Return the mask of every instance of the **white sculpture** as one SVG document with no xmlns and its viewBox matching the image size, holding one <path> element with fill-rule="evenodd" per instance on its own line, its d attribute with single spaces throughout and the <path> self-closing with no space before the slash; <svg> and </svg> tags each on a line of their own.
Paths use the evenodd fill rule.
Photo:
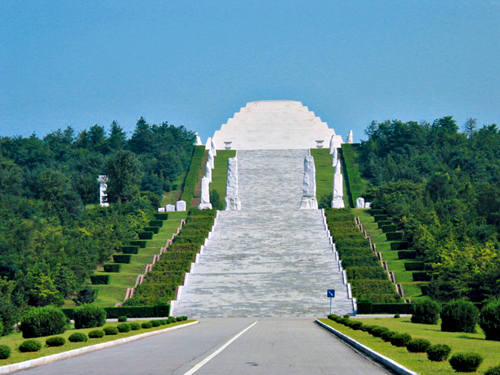
<svg viewBox="0 0 500 375">
<path fill-rule="evenodd" d="M 196 135 L 195 145 L 198 146 L 202 145 L 202 143 L 201 139 L 198 134 L 199 133 L 195 133 Z"/>
<path fill-rule="evenodd" d="M 212 171 L 210 167 L 210 164 L 207 160 L 206 167 L 206 173 L 205 178 L 206 176 L 209 180 L 209 182 L 212 182 Z"/>
<path fill-rule="evenodd" d="M 199 206 L 197 207 L 200 209 L 212 209 L 212 206 L 210 202 L 209 189 L 209 181 L 207 177 L 203 177 L 201 183 L 201 202 Z"/>
<path fill-rule="evenodd" d="M 361 209 L 365 208 L 365 203 L 364 198 L 360 197 L 361 198 L 357 198 L 356 203 L 356 208 L 363 208 Z"/>
<path fill-rule="evenodd" d="M 213 156 L 217 156 L 217 151 L 215 141 L 212 137 L 211 142 L 211 148 Z"/>
<path fill-rule="evenodd" d="M 210 136 L 207 140 L 207 142 L 205 146 L 205 150 L 210 150 L 211 148 L 212 143 L 212 139 Z"/>
<path fill-rule="evenodd" d="M 180 200 L 176 202 L 176 211 L 186 211 L 186 202 L 182 200 Z"/>
<path fill-rule="evenodd" d="M 237 158 L 228 158 L 228 169 L 226 189 L 226 196 L 225 200 L 226 204 L 226 210 L 241 210 L 241 204 L 240 200 L 238 196 L 238 167 Z"/>
<path fill-rule="evenodd" d="M 310 155 L 305 157 L 304 162 L 303 192 L 303 195 L 300 206 L 300 209 L 317 209 L 318 205 L 316 197 L 316 192 L 315 169 L 314 158 Z"/>
<path fill-rule="evenodd" d="M 335 144 L 335 134 L 333 134 L 330 140 L 330 144 L 329 146 L 330 150 L 330 154 L 333 154 L 334 153 L 336 149 Z"/>
<path fill-rule="evenodd" d="M 108 178 L 106 175 L 99 175 L 98 180 L 100 187 L 99 191 L 100 193 L 100 205 L 101 207 L 105 207 L 109 206 L 109 203 L 107 203 L 107 195 L 105 192 L 107 188 L 107 184 Z"/>
<path fill-rule="evenodd" d="M 209 149 L 208 154 L 208 162 L 209 164 L 211 169 L 214 169 L 214 156 L 211 149 Z"/>
<path fill-rule="evenodd" d="M 335 170 L 333 185 L 333 198 L 331 207 L 334 208 L 343 208 L 345 207 L 343 199 L 343 177 L 341 173 L 341 164 L 339 159 L 337 163 Z"/>
<path fill-rule="evenodd" d="M 353 131 L 351 130 L 348 135 L 347 140 L 346 144 L 347 143 L 348 143 L 352 144 L 353 142 Z"/>
<path fill-rule="evenodd" d="M 371 202 L 365 202 L 365 207 L 363 208 L 367 209 L 371 208 Z"/>
<path fill-rule="evenodd" d="M 332 155 L 332 165 L 334 168 L 337 164 L 338 160 L 338 149 L 336 148 L 334 148 Z"/>
<path fill-rule="evenodd" d="M 158 207 L 158 212 L 165 212 L 165 208 L 164 207 L 160 207 L 159 209 Z"/>
<path fill-rule="evenodd" d="M 168 212 L 174 212 L 175 210 L 175 205 L 169 204 L 167 204 L 165 208 L 165 211 Z"/>
</svg>

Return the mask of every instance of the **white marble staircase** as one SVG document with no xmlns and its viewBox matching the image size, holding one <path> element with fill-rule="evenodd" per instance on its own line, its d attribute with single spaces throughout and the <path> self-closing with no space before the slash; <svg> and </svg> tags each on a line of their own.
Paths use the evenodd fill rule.
<svg viewBox="0 0 500 375">
<path fill-rule="evenodd" d="M 353 300 L 348 298 L 348 291 L 325 226 L 322 210 L 299 210 L 302 193 L 303 160 L 308 150 L 261 150 L 257 151 L 238 151 L 239 191 L 242 207 L 241 211 L 219 211 L 214 229 L 186 278 L 185 283 L 181 288 L 177 300 L 172 303 L 172 315 L 186 315 L 192 318 L 202 317 L 315 316 L 324 316 L 329 313 L 329 300 L 326 296 L 326 289 L 336 289 L 333 311 L 341 315 L 353 312 Z"/>
</svg>

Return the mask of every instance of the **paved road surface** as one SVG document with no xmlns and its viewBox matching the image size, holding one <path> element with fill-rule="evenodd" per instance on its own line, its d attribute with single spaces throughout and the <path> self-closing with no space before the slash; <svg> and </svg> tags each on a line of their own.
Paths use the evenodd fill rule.
<svg viewBox="0 0 500 375">
<path fill-rule="evenodd" d="M 309 375 L 320 374 L 367 374 L 374 375 L 391 373 L 358 354 L 334 336 L 315 324 L 312 318 L 229 318 L 227 319 L 200 319 L 200 324 L 193 326 L 76 357 L 22 372 L 27 375 L 44 374 L 86 375 L 99 374 L 127 375 L 132 374 L 170 374 L 181 375 L 194 374 L 198 375 L 229 374 L 265 374 L 280 375 L 305 374 Z M 198 365 L 215 353 L 229 341 L 255 322 L 257 322 L 201 367 Z"/>
</svg>

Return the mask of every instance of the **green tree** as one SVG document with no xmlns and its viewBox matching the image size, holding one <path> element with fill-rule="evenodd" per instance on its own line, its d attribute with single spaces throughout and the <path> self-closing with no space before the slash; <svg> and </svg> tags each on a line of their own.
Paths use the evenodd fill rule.
<svg viewBox="0 0 500 375">
<path fill-rule="evenodd" d="M 119 199 L 122 201 L 126 201 L 131 200 L 134 195 L 139 191 L 138 187 L 142 179 L 141 165 L 138 159 L 133 152 L 126 150 L 119 150 L 108 158 L 105 167 L 106 174 L 108 177 L 107 191 L 108 201 L 115 202 Z"/>
</svg>

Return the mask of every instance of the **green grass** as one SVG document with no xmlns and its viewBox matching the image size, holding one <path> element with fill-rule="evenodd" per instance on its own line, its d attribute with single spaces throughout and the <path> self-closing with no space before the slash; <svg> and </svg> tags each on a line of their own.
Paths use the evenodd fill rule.
<svg viewBox="0 0 500 375">
<path fill-rule="evenodd" d="M 95 286 L 99 291 L 95 303 L 99 305 L 108 307 L 113 306 L 117 303 L 123 303 L 125 297 L 126 289 L 134 287 L 138 275 L 143 274 L 145 265 L 152 263 L 153 256 L 160 253 L 160 248 L 165 246 L 167 240 L 171 238 L 172 234 L 175 233 L 180 224 L 180 220 L 187 218 L 187 212 L 169 212 L 169 218 L 165 221 L 158 234 L 154 235 L 153 239 L 148 241 L 146 248 L 139 249 L 138 255 L 132 255 L 130 264 L 122 264 L 120 273 L 105 273 L 102 268 L 98 268 L 94 274 L 110 274 L 110 285 L 99 285 Z"/>
<path fill-rule="evenodd" d="M 484 340 L 484 335 L 478 326 L 478 334 L 462 333 L 440 332 L 440 325 L 411 324 L 409 317 L 397 319 L 391 318 L 371 318 L 369 319 L 358 319 L 366 325 L 377 325 L 386 327 L 393 331 L 410 334 L 414 338 L 426 338 L 434 344 L 446 344 L 453 348 L 450 356 L 457 352 L 476 352 L 482 354 L 485 358 L 479 369 L 480 374 L 490 367 L 500 364 L 500 342 Z M 324 323 L 332 327 L 376 351 L 392 359 L 406 367 L 423 375 L 446 374 L 456 374 L 447 361 L 443 362 L 433 362 L 428 360 L 426 353 L 409 353 L 406 348 L 395 347 L 379 338 L 375 338 L 366 332 L 356 331 L 328 319 L 319 319 Z"/>
<path fill-rule="evenodd" d="M 191 207 L 196 188 L 199 180 L 200 172 L 201 168 L 205 168 L 203 162 L 205 155 L 205 146 L 195 146 L 190 166 L 183 184 L 182 200 L 186 201 L 188 211 Z"/>
<path fill-rule="evenodd" d="M 311 149 L 311 155 L 314 157 L 316 173 L 316 195 L 319 205 L 323 199 L 329 208 L 331 207 L 331 203 L 333 190 L 333 177 L 335 169 L 332 165 L 332 156 L 329 152 L 329 149 L 324 148 L 322 149 Z M 346 178 L 343 179 L 344 193 L 344 203 L 346 207 L 350 206 L 347 191 Z M 325 199 L 326 196 L 329 196 L 328 200 Z"/>
<path fill-rule="evenodd" d="M 215 167 L 212 171 L 212 181 L 210 184 L 210 190 L 216 190 L 219 194 L 221 201 L 225 201 L 224 200 L 226 196 L 227 170 L 227 165 L 228 159 L 236 156 L 236 150 L 217 150 L 217 155 L 214 159 L 214 167 Z"/>
<path fill-rule="evenodd" d="M 45 340 L 50 336 L 37 338 L 43 345 L 41 350 L 37 352 L 25 353 L 20 353 L 17 349 L 24 340 L 21 332 L 15 332 L 0 339 L 0 345 L 6 345 L 10 347 L 12 352 L 11 357 L 5 360 L 0 360 L 0 366 L 12 364 L 38 358 L 88 346 L 102 343 L 150 332 L 164 329 L 192 322 L 195 320 L 187 320 L 148 329 L 143 329 L 115 335 L 94 339 L 90 339 L 86 342 L 72 343 L 68 341 L 68 337 L 73 333 L 77 332 L 81 332 L 87 335 L 90 331 L 103 328 L 101 327 L 75 330 L 73 323 L 65 333 L 56 336 L 61 336 L 66 338 L 66 345 L 59 347 L 46 347 Z M 116 326 L 120 323 L 114 322 L 108 322 L 104 326 Z M 141 323 L 146 321 L 135 321 L 133 322 Z"/>
<path fill-rule="evenodd" d="M 378 229 L 378 225 L 374 220 L 373 216 L 368 213 L 368 210 L 360 209 L 354 209 L 353 214 L 359 217 L 364 228 L 368 233 L 373 241 L 376 245 L 377 251 L 382 253 L 383 260 L 387 262 L 389 270 L 395 273 L 396 281 L 397 283 L 402 285 L 406 299 L 411 299 L 412 301 L 417 301 L 426 297 L 422 295 L 420 286 L 428 284 L 424 282 L 414 282 L 411 270 L 406 272 L 404 264 L 412 260 L 398 259 L 398 250 L 391 250 L 390 244 L 382 230 Z"/>
</svg>

